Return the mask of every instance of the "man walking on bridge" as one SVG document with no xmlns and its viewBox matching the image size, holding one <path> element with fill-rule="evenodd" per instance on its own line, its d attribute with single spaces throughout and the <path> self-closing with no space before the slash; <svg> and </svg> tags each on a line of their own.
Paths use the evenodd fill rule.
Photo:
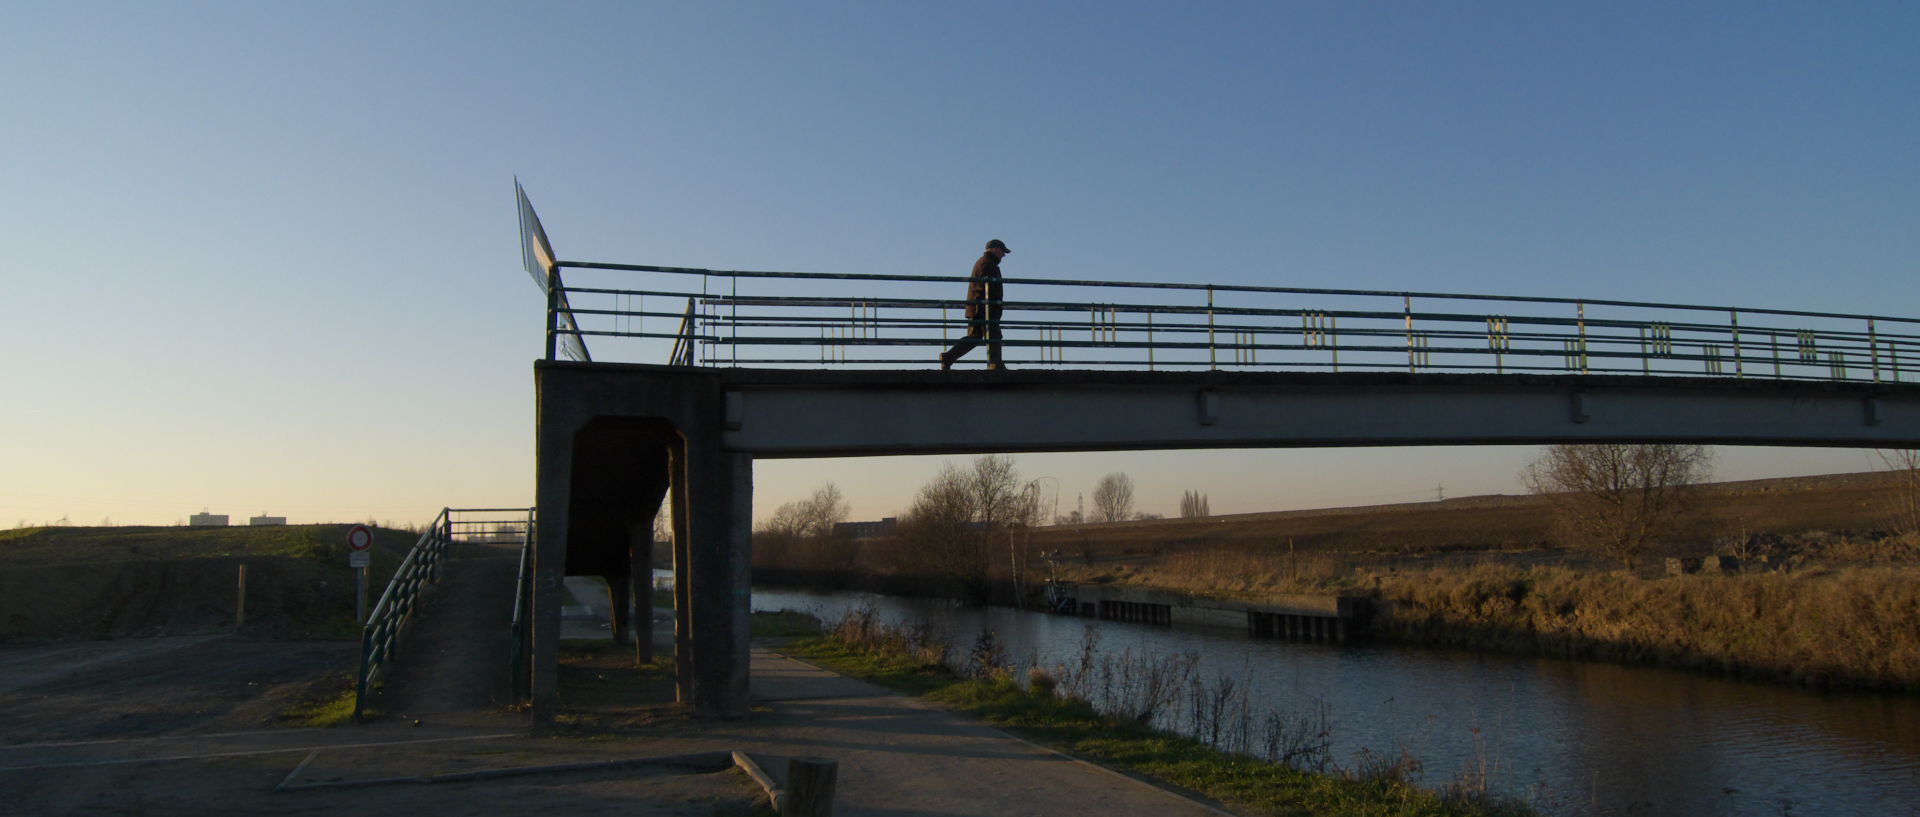
<svg viewBox="0 0 1920 817">
<path fill-rule="evenodd" d="M 969 323 L 968 334 L 950 349 L 940 355 L 941 368 L 946 371 L 960 358 L 984 340 L 988 347 L 988 369 L 1003 370 L 1001 320 L 1003 292 L 999 263 L 1010 251 L 1001 239 L 993 239 L 986 243 L 985 252 L 973 267 L 968 287 L 966 313 Z"/>
</svg>

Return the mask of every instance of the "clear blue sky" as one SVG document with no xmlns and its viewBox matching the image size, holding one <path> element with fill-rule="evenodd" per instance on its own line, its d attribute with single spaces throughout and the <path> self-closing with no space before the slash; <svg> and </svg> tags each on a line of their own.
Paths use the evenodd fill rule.
<svg viewBox="0 0 1920 817">
<path fill-rule="evenodd" d="M 532 360 L 541 353 L 541 299 L 520 268 L 510 182 L 522 179 L 563 258 L 728 268 L 963 274 L 988 236 L 1016 246 L 1009 275 L 1434 290 L 1714 303 L 1920 316 L 1911 280 L 1920 259 L 1920 7 L 1910 3 L 919 3 L 117 3 L 15 1 L 0 6 L 1 275 L 0 522 L 171 523 L 194 512 L 286 514 L 295 520 L 424 520 L 442 505 L 528 505 L 532 490 Z M 1134 474 L 1145 511 L 1173 512 L 1182 489 L 1209 492 L 1216 513 L 1370 502 L 1513 490 L 1528 448 L 1022 456 L 1022 471 L 1061 480 L 1063 509 L 1110 469 Z M 757 470 L 760 513 L 834 479 L 864 519 L 898 511 L 939 460 L 763 462 Z M 1723 450 L 1721 477 L 1868 469 L 1866 451 Z"/>
</svg>

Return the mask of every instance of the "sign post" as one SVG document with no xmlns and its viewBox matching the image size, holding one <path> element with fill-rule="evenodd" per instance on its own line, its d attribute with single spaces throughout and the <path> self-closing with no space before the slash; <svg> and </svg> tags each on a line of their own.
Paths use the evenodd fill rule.
<svg viewBox="0 0 1920 817">
<path fill-rule="evenodd" d="M 366 617 L 367 568 L 370 563 L 370 549 L 374 538 L 372 530 L 365 525 L 355 525 L 348 531 L 347 540 L 349 563 L 355 574 L 354 582 L 356 590 L 356 610 L 355 621 L 364 624 Z"/>
</svg>

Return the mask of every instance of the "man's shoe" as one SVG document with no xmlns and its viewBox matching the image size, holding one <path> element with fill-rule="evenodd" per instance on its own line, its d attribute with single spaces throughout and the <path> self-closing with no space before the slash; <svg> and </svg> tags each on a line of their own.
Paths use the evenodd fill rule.
<svg viewBox="0 0 1920 817">
<path fill-rule="evenodd" d="M 940 360 L 940 366 L 942 371 L 950 370 L 952 362 L 944 352 L 939 356 Z"/>
</svg>

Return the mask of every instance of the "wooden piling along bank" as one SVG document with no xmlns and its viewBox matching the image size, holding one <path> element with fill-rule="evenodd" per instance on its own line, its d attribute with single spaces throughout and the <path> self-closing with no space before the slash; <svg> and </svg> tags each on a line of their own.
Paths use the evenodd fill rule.
<svg viewBox="0 0 1920 817">
<path fill-rule="evenodd" d="M 1165 626 L 1200 626 L 1242 630 L 1250 637 L 1340 643 L 1364 636 L 1371 607 L 1367 598 L 1292 594 L 1271 596 L 1259 602 L 1205 597 L 1145 588 L 1055 583 L 1047 592 L 1054 612 L 1114 621 Z"/>
</svg>

